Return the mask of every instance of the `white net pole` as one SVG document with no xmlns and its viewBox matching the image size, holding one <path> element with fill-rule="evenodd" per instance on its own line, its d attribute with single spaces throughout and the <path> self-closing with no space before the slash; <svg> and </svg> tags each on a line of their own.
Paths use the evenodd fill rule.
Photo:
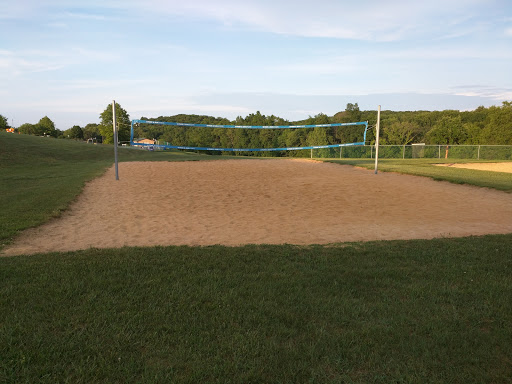
<svg viewBox="0 0 512 384">
<path fill-rule="evenodd" d="M 379 104 L 378 109 L 377 117 L 376 132 L 375 152 L 375 169 L 374 173 L 377 174 L 378 172 L 378 163 L 379 143 L 380 123 L 380 117 L 381 107 Z"/>
<path fill-rule="evenodd" d="M 115 166 L 115 179 L 119 181 L 118 168 L 118 150 L 117 146 L 118 142 L 118 135 L 116 123 L 116 115 L 115 100 L 113 100 L 112 104 L 113 122 L 113 126 L 114 146 Z"/>
</svg>

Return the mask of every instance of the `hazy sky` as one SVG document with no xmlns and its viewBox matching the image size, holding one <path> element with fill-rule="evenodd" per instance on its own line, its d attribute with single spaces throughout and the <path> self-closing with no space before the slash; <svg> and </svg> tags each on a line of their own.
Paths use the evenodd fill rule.
<svg viewBox="0 0 512 384">
<path fill-rule="evenodd" d="M 344 109 L 347 103 L 358 103 L 361 109 L 371 109 L 412 110 L 473 109 L 479 106 L 501 105 L 501 101 L 512 100 L 512 0 L 350 0 L 143 0 L 0 0 L 0 113 L 16 126 L 26 122 L 35 123 L 46 114 L 62 131 L 76 124 L 98 123 L 100 114 L 114 98 L 134 118 L 190 113 L 232 118 L 259 111 L 293 120 L 303 119 L 321 112 L 330 115 Z"/>
</svg>

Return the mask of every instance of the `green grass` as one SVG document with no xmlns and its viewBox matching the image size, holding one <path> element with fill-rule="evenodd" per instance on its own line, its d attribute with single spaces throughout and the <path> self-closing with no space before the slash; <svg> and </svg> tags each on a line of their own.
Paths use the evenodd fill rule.
<svg viewBox="0 0 512 384">
<path fill-rule="evenodd" d="M 10 134 L 0 131 L 0 207 L 0 247 L 11 241 L 13 237 L 21 230 L 38 225 L 60 214 L 80 192 L 87 181 L 102 174 L 114 161 L 113 146 L 89 144 L 67 140 Z M 120 161 L 187 161 L 206 159 L 220 159 L 222 156 L 212 156 L 179 152 L 152 152 L 120 147 L 118 155 Z"/>
<path fill-rule="evenodd" d="M 429 177 L 435 180 L 441 180 L 459 184 L 467 184 L 496 189 L 508 192 L 512 192 L 512 177 L 510 173 L 488 171 L 436 166 L 435 164 L 446 163 L 497 162 L 495 161 L 479 161 L 464 159 L 459 160 L 451 159 L 381 159 L 378 164 L 378 171 L 387 172 L 394 172 Z M 345 164 L 362 167 L 373 170 L 375 167 L 375 160 L 369 159 L 327 159 L 329 160 L 317 159 L 340 164 Z"/>
<path fill-rule="evenodd" d="M 123 248 L 0 258 L 0 383 L 163 383 L 242 383 L 512 383 L 512 234 L 469 238 L 378 242 L 303 247 L 285 246 Z M 0 237 L 6 243 L 18 230 L 43 222 L 67 207 L 88 180 L 102 173 L 112 162 L 112 147 L 0 133 Z M 421 161 L 382 161 L 380 170 L 411 172 L 454 182 L 468 182 L 468 175 L 460 179 L 456 169 L 445 170 Z M 153 153 L 120 149 L 121 160 L 195 160 L 217 158 L 179 153 Z M 508 190 L 502 179 L 488 179 L 485 186 Z M 476 172 L 469 181 L 479 185 L 483 172 Z M 363 160 L 353 160 L 354 165 L 372 166 Z"/>
<path fill-rule="evenodd" d="M 98 250 L 1 259 L 0 279 L 0 382 L 70 382 L 74 383 L 119 382 L 306 383 L 462 383 L 507 382 L 512 376 L 512 283 L 512 236 L 490 236 L 481 238 L 383 242 L 347 245 L 343 247 L 250 246 L 235 248 L 219 247 L 169 247 Z"/>
</svg>

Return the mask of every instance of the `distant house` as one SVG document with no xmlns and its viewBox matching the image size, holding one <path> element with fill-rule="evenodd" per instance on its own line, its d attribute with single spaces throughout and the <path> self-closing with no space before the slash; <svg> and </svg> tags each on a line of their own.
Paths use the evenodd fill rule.
<svg viewBox="0 0 512 384">
<path fill-rule="evenodd" d="M 137 144 L 144 144 L 142 145 L 138 145 L 141 147 L 147 147 L 148 145 L 152 145 L 156 144 L 156 140 L 152 139 L 149 139 L 144 138 L 140 139 L 134 140 L 134 146 L 137 146 Z"/>
</svg>

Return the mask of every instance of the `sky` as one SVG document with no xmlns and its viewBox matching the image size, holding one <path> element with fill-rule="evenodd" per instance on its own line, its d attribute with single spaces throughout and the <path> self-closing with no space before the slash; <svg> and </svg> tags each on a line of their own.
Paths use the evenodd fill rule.
<svg viewBox="0 0 512 384">
<path fill-rule="evenodd" d="M 133 118 L 167 116 L 183 113 L 232 118 L 258 112 L 295 121 L 322 113 L 332 115 L 345 109 L 347 103 L 358 103 L 361 110 L 376 110 L 379 104 L 383 110 L 471 110 L 481 106 L 499 105 L 512 99 L 512 0 L 435 0 L 423 1 L 401 0 L 134 0 L 0 0 L 0 113 L 15 127 L 25 123 L 35 123 L 47 115 L 61 131 L 77 125 L 100 122 L 99 114 L 115 99 Z"/>
</svg>

